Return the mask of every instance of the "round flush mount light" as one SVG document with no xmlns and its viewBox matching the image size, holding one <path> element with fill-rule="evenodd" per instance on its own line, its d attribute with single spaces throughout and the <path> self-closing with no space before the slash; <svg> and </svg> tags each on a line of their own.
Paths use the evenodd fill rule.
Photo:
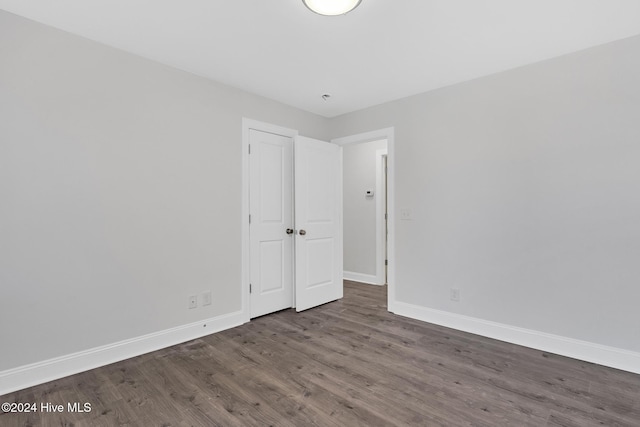
<svg viewBox="0 0 640 427">
<path fill-rule="evenodd" d="M 346 14 L 356 8 L 360 4 L 361 0 L 303 0 L 303 3 L 312 11 L 318 14 L 328 16 L 334 16 Z"/>
</svg>

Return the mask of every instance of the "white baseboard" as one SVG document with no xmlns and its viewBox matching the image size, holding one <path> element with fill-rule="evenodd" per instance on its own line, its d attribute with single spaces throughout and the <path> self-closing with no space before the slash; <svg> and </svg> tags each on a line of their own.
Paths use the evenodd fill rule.
<svg viewBox="0 0 640 427">
<path fill-rule="evenodd" d="M 640 374 L 640 353 L 560 336 L 489 321 L 396 301 L 393 304 L 393 312 L 399 315 L 503 341 L 580 360 L 635 373 Z"/>
<path fill-rule="evenodd" d="M 376 285 L 382 285 L 378 283 L 376 275 L 372 275 L 352 272 L 347 271 L 343 271 L 343 279 L 353 281 L 369 284 Z"/>
<path fill-rule="evenodd" d="M 103 366 L 198 338 L 238 326 L 244 323 L 244 314 L 240 311 L 221 316 L 161 331 L 99 347 L 43 361 L 0 372 L 0 396 L 5 394 Z"/>
</svg>

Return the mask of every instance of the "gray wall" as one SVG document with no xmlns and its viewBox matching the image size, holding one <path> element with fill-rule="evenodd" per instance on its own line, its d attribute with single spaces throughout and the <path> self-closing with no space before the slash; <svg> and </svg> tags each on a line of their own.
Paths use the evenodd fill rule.
<svg viewBox="0 0 640 427">
<path fill-rule="evenodd" d="M 376 192 L 373 198 L 365 197 L 365 191 L 369 189 L 376 191 L 376 151 L 387 147 L 386 140 L 355 144 L 348 144 L 343 147 L 343 165 L 344 249 L 344 270 L 348 272 L 376 276 L 376 207 L 377 199 L 385 196 Z"/>
<path fill-rule="evenodd" d="M 241 148 L 242 116 L 300 130 L 303 134 L 327 140 L 327 119 L 257 97 L 0 11 L 0 371 L 236 311 L 241 308 Z M 188 311 L 187 295 L 213 290 L 213 305 Z"/>
<path fill-rule="evenodd" d="M 395 209 L 412 208 L 414 221 L 396 221 L 396 289 L 397 301 L 634 351 L 640 351 L 638 303 L 640 296 L 640 100 L 640 36 L 585 51 L 341 116 L 331 121 L 332 137 L 336 138 L 395 125 Z M 452 286 L 461 290 L 461 301 L 457 303 L 449 299 Z"/>
</svg>

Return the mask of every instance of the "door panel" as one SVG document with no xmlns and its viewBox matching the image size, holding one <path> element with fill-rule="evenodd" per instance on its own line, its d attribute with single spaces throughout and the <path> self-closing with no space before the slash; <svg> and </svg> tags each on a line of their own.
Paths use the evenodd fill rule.
<svg viewBox="0 0 640 427">
<path fill-rule="evenodd" d="M 260 272 L 257 289 L 258 292 L 263 295 L 270 292 L 283 290 L 284 286 L 284 274 L 285 258 L 284 254 L 285 250 L 284 245 L 282 240 L 266 241 L 260 242 Z"/>
<path fill-rule="evenodd" d="M 319 286 L 329 285 L 333 279 L 333 273 L 335 268 L 334 263 L 333 254 L 335 250 L 333 238 L 320 238 L 314 239 L 306 239 L 307 260 L 312 262 L 307 263 L 306 285 L 308 289 Z"/>
<path fill-rule="evenodd" d="M 343 294 L 342 273 L 342 151 L 340 146 L 304 137 L 296 137 L 295 152 L 295 205 L 296 225 L 295 270 L 296 310 L 300 311 L 341 298 Z"/>
<path fill-rule="evenodd" d="M 250 145 L 250 198 L 249 205 L 251 220 L 249 231 L 250 237 L 250 276 L 251 290 L 250 305 L 252 318 L 293 306 L 293 236 L 286 233 L 286 228 L 293 228 L 293 142 L 291 138 L 250 129 L 249 141 Z"/>
</svg>

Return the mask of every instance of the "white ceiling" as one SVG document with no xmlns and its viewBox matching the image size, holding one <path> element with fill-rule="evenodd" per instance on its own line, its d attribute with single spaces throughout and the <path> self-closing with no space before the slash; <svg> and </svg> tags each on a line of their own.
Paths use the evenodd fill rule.
<svg viewBox="0 0 640 427">
<path fill-rule="evenodd" d="M 329 117 L 531 63 L 634 35 L 640 34 L 640 0 L 364 0 L 355 11 L 340 17 L 323 17 L 308 11 L 300 0 L 0 0 L 1 9 L 242 89 Z M 333 95 L 328 102 L 320 98 L 325 92 Z"/>
</svg>

